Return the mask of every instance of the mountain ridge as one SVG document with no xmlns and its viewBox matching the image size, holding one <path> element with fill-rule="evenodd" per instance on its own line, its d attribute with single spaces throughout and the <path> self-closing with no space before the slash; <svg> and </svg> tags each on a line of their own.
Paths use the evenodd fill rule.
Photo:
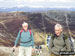
<svg viewBox="0 0 75 56">
<path fill-rule="evenodd" d="M 68 11 L 75 11 L 75 8 L 38 8 L 26 7 L 15 7 L 11 8 L 0 8 L 0 12 L 11 12 L 18 11 L 31 12 L 41 12 L 51 10 L 55 10 Z"/>
</svg>

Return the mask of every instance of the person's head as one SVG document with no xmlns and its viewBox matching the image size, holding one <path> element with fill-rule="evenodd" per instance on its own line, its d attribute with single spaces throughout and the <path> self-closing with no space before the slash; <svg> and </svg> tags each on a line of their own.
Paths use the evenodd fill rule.
<svg viewBox="0 0 75 56">
<path fill-rule="evenodd" d="M 56 24 L 54 30 L 55 30 L 55 34 L 58 36 L 60 36 L 60 35 L 62 31 L 62 26 L 60 24 Z"/>
<path fill-rule="evenodd" d="M 23 22 L 22 26 L 25 31 L 29 30 L 28 29 L 28 23 L 27 22 Z"/>
</svg>

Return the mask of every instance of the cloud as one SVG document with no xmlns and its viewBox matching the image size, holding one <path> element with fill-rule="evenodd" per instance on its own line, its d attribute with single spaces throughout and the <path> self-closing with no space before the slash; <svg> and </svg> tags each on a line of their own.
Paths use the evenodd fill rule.
<svg viewBox="0 0 75 56">
<path fill-rule="evenodd" d="M 41 4 L 39 7 L 39 5 L 27 4 L 23 5 L 25 4 L 20 4 L 16 7 L 22 8 L 20 7 L 29 7 L 36 8 L 43 7 Z"/>
<path fill-rule="evenodd" d="M 49 0 L 47 1 L 54 2 L 63 2 L 61 3 L 66 2 L 64 3 L 71 2 L 75 2 L 75 0 Z"/>
<path fill-rule="evenodd" d="M 0 0 L 0 7 L 4 7 L 6 8 L 10 7 L 9 8 L 18 6 L 16 7 L 24 7 L 25 6 L 38 8 L 39 7 L 43 8 L 41 7 L 74 7 L 75 5 L 75 0 Z"/>
<path fill-rule="evenodd" d="M 51 7 L 64 8 L 70 8 L 75 6 L 75 3 L 74 2 L 75 0 L 22 0 L 18 0 L 19 4 L 18 2 L 18 7 L 19 7 L 23 6 L 21 7 L 25 6 L 38 8 L 39 7 L 44 8 L 42 7 L 46 7 L 53 8 Z"/>
<path fill-rule="evenodd" d="M 75 0 L 16 0 L 19 2 L 38 2 L 36 3 L 41 2 L 63 2 L 61 3 L 66 2 L 75 2 Z"/>
<path fill-rule="evenodd" d="M 30 2 L 43 2 L 47 0 L 45 0 L 30 0 Z"/>
<path fill-rule="evenodd" d="M 42 2 L 47 0 L 16 0 L 19 2 Z"/>
<path fill-rule="evenodd" d="M 0 8 L 7 8 L 16 7 L 17 5 L 17 1 L 15 0 L 0 0 Z"/>
<path fill-rule="evenodd" d="M 19 8 L 22 7 L 26 6 L 22 4 L 16 6 Z"/>
</svg>

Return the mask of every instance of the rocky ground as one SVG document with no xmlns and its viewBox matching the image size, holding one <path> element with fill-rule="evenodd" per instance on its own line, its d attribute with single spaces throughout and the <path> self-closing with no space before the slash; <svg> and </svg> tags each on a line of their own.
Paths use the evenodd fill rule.
<svg viewBox="0 0 75 56">
<path fill-rule="evenodd" d="M 12 48 L 13 47 L 10 47 L 0 46 L 0 56 L 13 56 L 13 53 L 15 55 L 14 56 L 18 56 L 18 51 L 19 53 L 18 49 L 19 51 L 19 47 L 16 48 L 14 53 Z M 38 52 L 36 53 L 37 48 L 36 50 L 35 48 L 35 52 L 32 53 L 32 56 L 45 56 L 49 56 L 49 52 L 46 48 L 45 45 L 41 45 L 42 49 L 39 50 L 41 50 L 40 55 L 38 55 Z M 75 41 L 74 43 L 74 49 L 75 47 Z"/>
<path fill-rule="evenodd" d="M 0 47 L 0 56 L 12 56 L 14 53 L 14 56 L 17 56 L 18 54 L 18 46 L 13 54 L 12 49 L 12 47 Z M 42 52 L 40 56 L 49 56 L 48 50 L 45 48 L 44 48 L 41 50 Z M 32 56 L 37 56 L 39 56 L 35 54 L 37 53 L 35 53 L 34 52 Z"/>
<path fill-rule="evenodd" d="M 18 49 L 19 47 L 16 48 L 15 52 L 12 52 L 12 47 L 6 47 L 0 46 L 0 56 L 13 56 L 14 53 L 14 56 L 18 56 Z M 35 53 L 32 54 L 32 56 L 49 56 L 49 54 L 48 50 L 44 47 L 45 48 L 41 49 L 41 53 L 42 54 L 38 55 Z"/>
<path fill-rule="evenodd" d="M 12 56 L 12 48 L 10 47 L 0 47 L 0 56 Z M 17 52 L 18 48 L 16 48 L 16 52 L 15 55 L 17 55 L 17 54 L 18 50 Z"/>
</svg>

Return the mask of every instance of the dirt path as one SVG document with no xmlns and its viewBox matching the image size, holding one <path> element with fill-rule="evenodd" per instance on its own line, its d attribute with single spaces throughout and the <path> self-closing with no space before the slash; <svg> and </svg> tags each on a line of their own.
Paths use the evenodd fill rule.
<svg viewBox="0 0 75 56">
<path fill-rule="evenodd" d="M 10 47 L 0 47 L 0 56 L 12 56 L 12 48 Z M 44 48 L 43 50 L 42 48 L 42 52 L 40 56 L 49 56 L 49 55 L 48 51 Z M 19 55 L 18 54 L 18 48 L 17 46 L 15 53 L 14 51 L 15 56 Z M 35 56 L 37 56 L 36 54 Z"/>
<path fill-rule="evenodd" d="M 4 47 L 0 46 L 0 56 L 12 56 L 12 48 L 10 47 Z M 46 56 L 50 56 L 48 51 L 45 47 L 44 49 L 43 47 L 42 52 L 40 56 Z M 18 48 L 17 46 L 15 53 L 14 51 L 14 56 L 18 56 Z M 34 56 L 38 56 L 40 55 L 31 55 Z"/>
</svg>

